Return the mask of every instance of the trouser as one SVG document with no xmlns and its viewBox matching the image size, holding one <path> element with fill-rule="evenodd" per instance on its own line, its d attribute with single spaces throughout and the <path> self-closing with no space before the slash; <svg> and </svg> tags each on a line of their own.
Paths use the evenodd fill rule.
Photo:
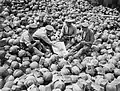
<svg viewBox="0 0 120 91">
<path fill-rule="evenodd" d="M 32 37 L 36 40 L 40 40 L 42 46 L 42 50 L 41 51 L 45 53 L 46 51 L 47 53 L 47 46 L 49 48 L 52 53 L 54 53 L 52 47 L 52 46 L 47 43 L 42 39 L 38 39 L 37 37 Z"/>
<path fill-rule="evenodd" d="M 25 43 L 20 43 L 20 47 L 25 50 L 29 52 L 30 54 L 34 55 L 35 54 L 39 56 L 43 56 L 43 53 L 35 47 L 29 48 L 27 47 Z"/>
<path fill-rule="evenodd" d="M 85 55 L 83 54 L 87 54 L 89 51 L 89 47 L 87 46 L 85 46 L 79 50 L 78 51 L 73 57 L 76 58 L 80 58 L 78 57 Z"/>
<path fill-rule="evenodd" d="M 88 53 L 90 50 L 90 46 L 85 45 L 81 43 L 77 44 L 74 48 L 69 51 L 69 52 L 65 57 L 66 60 L 69 56 L 72 56 L 74 58 L 78 58 L 83 55 Z"/>
</svg>

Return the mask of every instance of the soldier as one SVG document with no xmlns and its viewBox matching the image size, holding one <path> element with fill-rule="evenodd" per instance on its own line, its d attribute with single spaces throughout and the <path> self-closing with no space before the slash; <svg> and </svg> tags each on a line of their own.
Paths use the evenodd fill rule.
<svg viewBox="0 0 120 91">
<path fill-rule="evenodd" d="M 75 21 L 71 19 L 66 19 L 61 31 L 60 38 L 62 40 L 63 40 L 66 46 L 70 44 L 72 44 L 70 45 L 74 44 L 75 40 L 74 37 L 76 36 L 77 32 L 77 27 L 76 29 L 75 25 L 71 24 Z M 69 48 L 68 46 L 67 49 Z"/>
<path fill-rule="evenodd" d="M 41 48 L 38 49 L 35 47 L 41 43 L 37 40 L 37 41 L 33 39 L 32 35 L 34 35 L 32 34 L 36 31 L 37 25 L 35 24 L 31 24 L 30 23 L 29 28 L 28 32 L 27 30 L 23 32 L 23 34 L 21 36 L 20 40 L 20 44 L 21 48 L 25 49 L 31 53 L 31 54 L 35 54 L 39 56 L 44 56 L 44 52 L 43 54 L 39 49 Z"/>
<path fill-rule="evenodd" d="M 34 39 L 39 40 L 40 40 L 40 41 L 43 45 L 43 51 L 46 52 L 48 51 L 45 49 L 48 49 L 44 46 L 49 46 L 49 47 L 51 51 L 52 52 L 53 52 L 52 47 L 52 46 L 56 46 L 54 44 L 50 39 L 51 36 L 55 30 L 51 25 L 47 25 L 46 27 L 42 27 L 36 31 L 33 35 Z"/>
<path fill-rule="evenodd" d="M 92 45 L 94 41 L 94 35 L 93 31 L 88 28 L 89 24 L 87 23 L 83 23 L 81 24 L 82 26 L 82 31 L 83 31 L 81 35 L 82 39 L 80 43 L 75 46 L 69 53 L 66 57 L 68 57 L 70 55 L 74 54 L 74 53 L 76 54 L 72 57 L 74 58 L 77 58 L 84 54 L 88 53 L 88 52 Z M 78 52 L 76 53 L 74 52 Z"/>
</svg>

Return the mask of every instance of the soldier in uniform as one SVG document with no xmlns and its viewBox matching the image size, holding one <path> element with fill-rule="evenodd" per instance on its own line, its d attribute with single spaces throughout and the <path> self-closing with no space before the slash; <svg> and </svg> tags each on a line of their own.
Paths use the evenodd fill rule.
<svg viewBox="0 0 120 91">
<path fill-rule="evenodd" d="M 71 19 L 66 19 L 62 28 L 60 36 L 60 39 L 63 40 L 66 46 L 70 44 L 72 44 L 70 45 L 74 44 L 75 40 L 74 38 L 77 33 L 77 27 L 76 29 L 75 25 L 71 24 L 75 21 Z M 67 49 L 69 48 L 68 46 Z"/>
<path fill-rule="evenodd" d="M 84 54 L 88 53 L 88 52 L 92 45 L 94 41 L 94 35 L 93 31 L 88 28 L 89 24 L 87 23 L 83 23 L 81 24 L 82 26 L 82 31 L 83 31 L 81 35 L 82 39 L 80 43 L 79 43 L 68 53 L 66 57 L 70 56 L 68 55 L 73 55 L 74 54 L 73 58 L 77 58 Z"/>
<path fill-rule="evenodd" d="M 40 48 L 39 44 L 41 43 L 37 40 L 34 40 L 32 36 L 35 31 L 36 31 L 37 27 L 37 25 L 35 24 L 31 24 L 30 23 L 29 28 L 28 32 L 27 30 L 23 32 L 23 33 L 20 38 L 20 44 L 21 48 L 22 48 L 28 51 L 32 54 L 35 54 L 39 56 L 44 56 L 44 52 L 43 54 L 39 49 L 41 49 L 37 47 L 39 46 Z"/>
</svg>

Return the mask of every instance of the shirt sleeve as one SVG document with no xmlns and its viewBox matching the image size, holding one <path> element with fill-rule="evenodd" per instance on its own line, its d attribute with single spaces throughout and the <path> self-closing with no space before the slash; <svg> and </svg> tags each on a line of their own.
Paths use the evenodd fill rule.
<svg viewBox="0 0 120 91">
<path fill-rule="evenodd" d="M 48 35 L 42 35 L 41 37 L 44 41 L 50 45 L 51 45 L 52 42 L 51 41 L 47 36 Z"/>
</svg>

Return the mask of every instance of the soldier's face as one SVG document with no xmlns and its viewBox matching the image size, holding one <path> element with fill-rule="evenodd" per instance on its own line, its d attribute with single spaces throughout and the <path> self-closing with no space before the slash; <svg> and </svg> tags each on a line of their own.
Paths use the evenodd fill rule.
<svg viewBox="0 0 120 91">
<path fill-rule="evenodd" d="M 51 35 L 51 31 L 47 30 L 46 31 L 47 35 Z"/>
<path fill-rule="evenodd" d="M 51 34 L 52 33 L 48 30 L 47 29 L 47 34 Z"/>
</svg>

